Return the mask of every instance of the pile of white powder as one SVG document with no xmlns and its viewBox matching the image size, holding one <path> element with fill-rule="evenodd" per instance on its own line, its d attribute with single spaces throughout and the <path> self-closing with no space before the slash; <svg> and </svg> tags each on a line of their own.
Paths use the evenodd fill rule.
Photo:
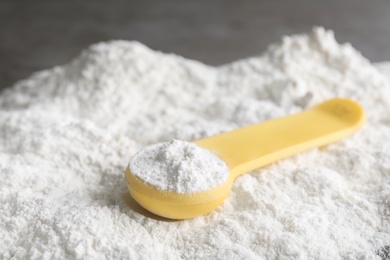
<svg viewBox="0 0 390 260">
<path fill-rule="evenodd" d="M 272 45 L 262 55 L 215 68 L 177 56 L 153 51 L 137 42 L 115 41 L 93 45 L 69 64 L 37 73 L 6 90 L 0 96 L 0 258 L 65 258 L 82 259 L 123 258 L 246 259 L 273 258 L 296 259 L 379 258 L 389 256 L 390 240 L 390 66 L 375 67 L 348 44 L 339 45 L 331 32 L 317 27 L 311 34 L 286 37 L 279 43 Z M 124 174 L 129 159 L 137 151 L 151 144 L 177 139 L 191 141 L 262 121 L 300 111 L 333 97 L 352 98 L 363 105 L 367 113 L 368 121 L 364 128 L 352 137 L 324 148 L 306 152 L 237 178 L 230 196 L 222 206 L 207 215 L 184 221 L 165 221 L 147 213 L 132 200 L 127 190 Z"/>
<path fill-rule="evenodd" d="M 225 182 L 229 174 L 229 170 L 225 162 L 216 155 L 210 151 L 188 142 L 176 140 L 152 145 L 136 153 L 130 160 L 129 167 L 132 174 L 140 179 L 144 182 L 161 190 L 166 190 L 181 193 L 190 193 L 206 191 L 219 185 Z"/>
</svg>

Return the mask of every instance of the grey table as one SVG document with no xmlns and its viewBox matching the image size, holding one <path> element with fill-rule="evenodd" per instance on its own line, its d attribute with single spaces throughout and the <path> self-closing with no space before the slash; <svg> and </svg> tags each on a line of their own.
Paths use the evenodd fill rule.
<svg viewBox="0 0 390 260">
<path fill-rule="evenodd" d="M 42 1 L 0 0 L 0 89 L 11 85 L 16 81 L 29 76 L 32 72 L 65 63 L 77 55 L 82 49 L 95 42 L 117 39 L 137 40 L 154 49 L 175 53 L 213 65 L 217 65 L 258 54 L 265 50 L 267 45 L 279 39 L 282 35 L 306 32 L 317 24 L 335 30 L 337 40 L 350 42 L 372 61 L 390 60 L 390 1 L 346 0 L 285 0 L 260 1 L 238 0 L 196 1 L 174 0 L 156 1 L 120 0 L 102 1 L 74 0 L 58 1 L 54 0 Z"/>
</svg>

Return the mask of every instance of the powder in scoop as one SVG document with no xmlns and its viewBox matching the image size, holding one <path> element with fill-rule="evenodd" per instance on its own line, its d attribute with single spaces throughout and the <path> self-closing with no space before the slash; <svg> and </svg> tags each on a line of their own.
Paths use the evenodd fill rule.
<svg viewBox="0 0 390 260">
<path fill-rule="evenodd" d="M 223 160 L 209 150 L 200 147 L 192 143 L 178 140 L 171 140 L 173 141 L 156 144 L 148 147 L 140 151 L 131 158 L 129 166 L 133 175 L 139 178 L 146 183 L 152 185 L 161 190 L 167 190 L 182 193 L 191 193 L 209 190 L 225 182 L 229 173 L 228 167 Z"/>
</svg>

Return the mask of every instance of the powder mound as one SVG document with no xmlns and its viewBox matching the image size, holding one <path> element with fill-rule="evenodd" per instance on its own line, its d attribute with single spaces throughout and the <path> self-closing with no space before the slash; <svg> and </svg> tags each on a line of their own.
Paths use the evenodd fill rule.
<svg viewBox="0 0 390 260">
<path fill-rule="evenodd" d="M 390 126 L 390 65 L 373 65 L 349 44 L 339 44 L 331 31 L 316 27 L 311 33 L 285 37 L 271 46 L 261 55 L 218 67 L 213 67 L 172 54 L 161 53 L 136 42 L 112 41 L 95 44 L 85 50 L 70 63 L 35 73 L 0 94 L 0 259 L 292 259 L 389 259 L 390 231 Z M 334 97 L 347 97 L 360 103 L 366 111 L 367 123 L 356 135 L 321 149 L 314 149 L 237 178 L 225 203 L 209 214 L 185 221 L 165 222 L 140 210 L 128 193 L 124 173 L 130 155 L 149 145 L 177 139 L 189 142 L 252 124 L 298 112 Z"/>
<path fill-rule="evenodd" d="M 143 181 L 161 190 L 166 190 L 181 193 L 191 193 L 205 191 L 215 187 L 225 182 L 228 176 L 229 172 L 228 168 L 224 161 L 210 151 L 202 148 L 192 143 L 178 140 L 152 145 L 140 151 L 131 158 L 129 166 L 132 173 Z"/>
</svg>

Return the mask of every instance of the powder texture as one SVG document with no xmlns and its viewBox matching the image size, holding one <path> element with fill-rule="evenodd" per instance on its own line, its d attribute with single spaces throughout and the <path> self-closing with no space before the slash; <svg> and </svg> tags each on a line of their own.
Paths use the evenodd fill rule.
<svg viewBox="0 0 390 260">
<path fill-rule="evenodd" d="M 174 55 L 152 51 L 138 42 L 114 41 L 93 45 L 68 64 L 36 73 L 3 92 L 0 98 L 0 259 L 50 258 L 83 259 L 159 259 L 163 258 L 182 259 L 379 259 L 389 256 L 390 228 L 390 70 L 382 65 L 379 70 L 348 44 L 337 44 L 331 31 L 317 28 L 308 34 L 286 37 L 278 43 L 271 45 L 262 55 L 218 67 L 212 67 Z M 273 118 L 298 112 L 333 97 L 346 97 L 358 101 L 366 109 L 368 121 L 361 131 L 351 137 L 321 149 L 314 149 L 237 178 L 229 198 L 211 214 L 184 221 L 165 221 L 146 212 L 133 201 L 127 190 L 124 174 L 129 159 L 137 151 L 149 145 L 174 139 L 191 141 Z"/>
<path fill-rule="evenodd" d="M 136 153 L 131 159 L 129 165 L 131 171 L 133 175 L 139 178 L 146 183 L 151 185 L 161 190 L 173 191 L 179 193 L 191 193 L 209 190 L 225 182 L 229 174 L 229 170 L 225 162 L 216 155 L 210 151 L 202 148 L 192 143 L 178 140 L 152 145 Z"/>
</svg>

